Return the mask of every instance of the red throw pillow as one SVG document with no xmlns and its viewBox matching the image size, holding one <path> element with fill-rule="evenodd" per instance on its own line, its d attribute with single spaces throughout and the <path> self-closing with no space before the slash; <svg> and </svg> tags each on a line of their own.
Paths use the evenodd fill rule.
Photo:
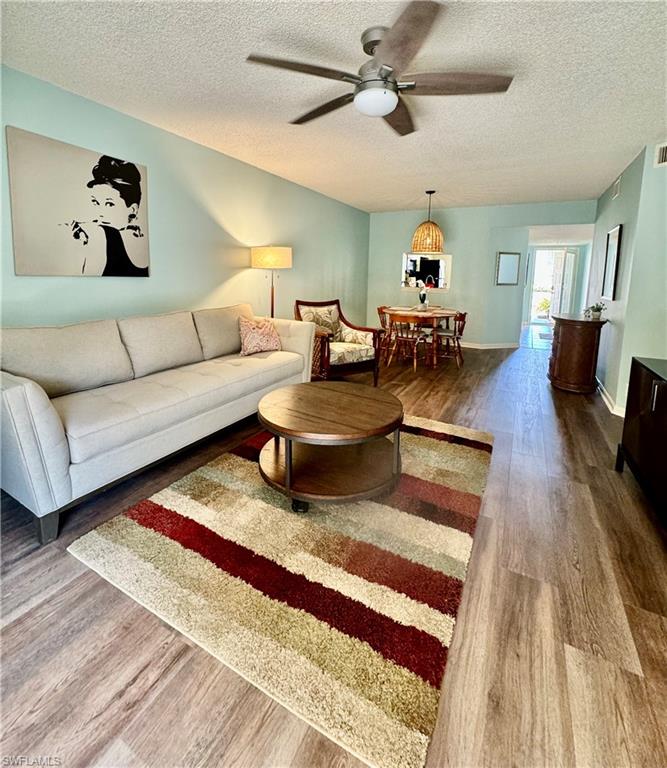
<svg viewBox="0 0 667 768">
<path fill-rule="evenodd" d="M 272 321 L 268 319 L 248 319 L 240 316 L 239 320 L 241 341 L 241 350 L 240 354 L 244 356 L 251 355 L 259 352 L 281 350 L 281 345 L 279 336 Z"/>
</svg>

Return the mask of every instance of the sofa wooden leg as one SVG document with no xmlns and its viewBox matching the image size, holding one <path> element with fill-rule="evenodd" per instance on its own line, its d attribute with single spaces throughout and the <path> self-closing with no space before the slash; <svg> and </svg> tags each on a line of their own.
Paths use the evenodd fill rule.
<svg viewBox="0 0 667 768">
<path fill-rule="evenodd" d="M 36 521 L 39 543 L 43 545 L 53 541 L 58 537 L 59 519 L 60 512 L 56 510 L 44 516 L 38 517 L 36 515 Z"/>
</svg>

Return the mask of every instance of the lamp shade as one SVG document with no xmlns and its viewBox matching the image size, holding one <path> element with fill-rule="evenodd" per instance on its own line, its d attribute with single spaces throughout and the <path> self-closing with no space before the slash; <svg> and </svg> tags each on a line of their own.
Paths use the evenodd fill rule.
<svg viewBox="0 0 667 768">
<path fill-rule="evenodd" d="M 265 269 L 287 269 L 292 268 L 292 247 L 283 247 L 269 246 L 267 247 L 255 247 L 251 248 L 251 267 Z"/>
<path fill-rule="evenodd" d="M 438 225 L 429 219 L 421 223 L 415 231 L 412 239 L 411 250 L 414 253 L 443 253 L 444 239 L 442 231 Z"/>
</svg>

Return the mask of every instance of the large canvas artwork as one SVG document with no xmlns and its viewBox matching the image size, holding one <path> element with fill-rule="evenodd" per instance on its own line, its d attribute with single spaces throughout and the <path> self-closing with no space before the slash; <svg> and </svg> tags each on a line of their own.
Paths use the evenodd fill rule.
<svg viewBox="0 0 667 768">
<path fill-rule="evenodd" d="M 15 271 L 17 275 L 131 277 L 149 277 L 149 255 L 147 209 L 147 172 L 145 166 L 81 148 L 9 126 L 7 134 Z"/>
</svg>

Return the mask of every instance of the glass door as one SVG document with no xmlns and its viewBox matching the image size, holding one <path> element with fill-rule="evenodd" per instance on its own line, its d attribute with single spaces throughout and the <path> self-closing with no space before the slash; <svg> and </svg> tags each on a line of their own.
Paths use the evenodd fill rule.
<svg viewBox="0 0 667 768">
<path fill-rule="evenodd" d="M 536 248 L 535 253 L 535 269 L 532 289 L 530 323 L 546 324 L 550 322 L 552 314 L 571 313 L 574 294 L 577 258 L 576 250 L 564 248 Z"/>
<path fill-rule="evenodd" d="M 561 284 L 560 300 L 558 304 L 560 313 L 572 313 L 573 296 L 576 270 L 576 265 L 577 253 L 571 250 L 567 250 L 564 255 L 563 270 Z"/>
</svg>

